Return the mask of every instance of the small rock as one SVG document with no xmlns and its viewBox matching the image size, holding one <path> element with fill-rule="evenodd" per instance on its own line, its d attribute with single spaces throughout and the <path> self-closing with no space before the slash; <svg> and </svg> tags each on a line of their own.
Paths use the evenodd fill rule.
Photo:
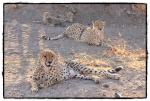
<svg viewBox="0 0 150 101">
<path fill-rule="evenodd" d="M 107 84 L 103 84 L 103 87 L 108 88 L 109 88 L 109 85 Z"/>
<path fill-rule="evenodd" d="M 26 57 L 34 57 L 32 56 L 34 55 L 30 54 Z"/>
<path fill-rule="evenodd" d="M 125 11 L 129 14 L 131 14 L 131 12 L 129 11 Z"/>
<path fill-rule="evenodd" d="M 122 95 L 120 93 L 116 92 L 115 95 L 116 98 L 122 98 Z"/>
<path fill-rule="evenodd" d="M 135 89 L 139 90 L 143 88 L 143 86 L 139 86 Z"/>
<path fill-rule="evenodd" d="M 70 54 L 75 54 L 75 51 L 71 51 Z"/>
<path fill-rule="evenodd" d="M 102 97 L 106 97 L 106 94 L 102 94 Z"/>
</svg>

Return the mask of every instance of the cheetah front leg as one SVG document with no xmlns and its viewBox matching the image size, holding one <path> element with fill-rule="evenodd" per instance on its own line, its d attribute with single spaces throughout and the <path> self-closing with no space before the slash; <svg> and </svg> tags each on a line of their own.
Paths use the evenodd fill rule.
<svg viewBox="0 0 150 101">
<path fill-rule="evenodd" d="M 44 82 L 40 84 L 39 88 L 45 88 L 50 86 L 51 85 L 58 83 L 57 79 L 49 79 Z"/>
<path fill-rule="evenodd" d="M 39 81 L 34 79 L 33 76 L 30 76 L 30 78 L 29 82 L 31 85 L 31 92 L 34 93 L 32 92 L 37 92 L 39 89 L 38 85 L 40 82 Z"/>
<path fill-rule="evenodd" d="M 38 86 L 35 82 L 31 82 L 31 92 L 34 93 L 32 92 L 37 92 L 39 90 Z"/>
<path fill-rule="evenodd" d="M 32 92 L 37 92 L 39 89 L 38 85 L 39 87 L 39 85 L 42 81 L 40 79 L 39 75 L 35 75 L 36 73 L 35 71 L 35 73 L 29 76 L 29 81 L 31 85 L 31 92 L 34 93 Z"/>
<path fill-rule="evenodd" d="M 31 87 L 31 93 L 39 91 L 38 90 L 38 84 L 36 83 L 34 74 L 30 73 L 32 74 L 28 74 L 27 77 L 27 81 L 30 83 Z"/>
</svg>

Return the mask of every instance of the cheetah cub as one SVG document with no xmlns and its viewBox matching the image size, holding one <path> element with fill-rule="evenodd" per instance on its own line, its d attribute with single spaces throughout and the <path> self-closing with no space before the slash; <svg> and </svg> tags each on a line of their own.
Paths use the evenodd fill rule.
<svg viewBox="0 0 150 101">
<path fill-rule="evenodd" d="M 51 13 L 47 12 L 45 12 L 43 13 L 43 17 L 42 21 L 34 21 L 34 22 L 38 23 L 42 24 L 41 23 L 51 26 L 55 26 L 59 25 L 63 26 L 62 23 L 61 19 L 54 17 L 51 16 Z"/>
<path fill-rule="evenodd" d="M 104 32 L 105 22 L 98 20 L 96 21 L 92 21 L 92 26 L 90 27 L 87 26 L 82 24 L 76 23 L 75 23 L 70 26 L 68 26 L 66 30 L 61 34 L 53 38 L 48 37 L 46 36 L 42 36 L 43 39 L 48 40 L 55 40 L 59 39 L 63 37 L 70 37 L 80 42 L 84 42 L 88 44 L 97 45 L 106 45 L 106 46 L 108 45 L 104 43 Z"/>
<path fill-rule="evenodd" d="M 62 19 L 63 24 L 64 23 L 67 22 L 72 23 L 74 20 L 74 13 L 70 12 L 67 12 L 65 16 L 63 15 L 58 15 L 58 18 Z"/>
<path fill-rule="evenodd" d="M 43 16 L 43 20 L 44 24 L 50 24 L 52 26 L 61 25 L 62 23 L 62 21 L 58 18 L 50 16 L 52 15 L 48 12 L 44 12 Z"/>
<path fill-rule="evenodd" d="M 71 12 L 67 12 L 66 14 L 67 16 L 65 20 L 67 22 L 73 22 L 74 20 L 74 14 Z"/>
<path fill-rule="evenodd" d="M 39 55 L 38 61 L 35 69 L 27 75 L 28 81 L 31 85 L 31 90 L 32 92 L 36 92 L 40 89 L 38 88 L 44 88 L 60 82 L 64 80 L 65 80 L 73 78 L 78 78 L 88 80 L 92 80 L 96 83 L 98 83 L 100 82 L 100 78 L 99 75 L 102 75 L 108 78 L 119 80 L 120 78 L 121 77 L 117 74 L 111 74 L 114 73 L 118 72 L 123 68 L 121 67 L 117 67 L 116 69 L 110 70 L 97 70 L 91 69 L 87 67 L 81 63 L 80 62 L 76 62 L 68 60 L 65 60 L 61 62 L 58 58 L 58 57 L 55 52 L 54 52 L 49 49 L 44 49 L 46 50 L 41 51 Z M 87 75 L 90 74 L 92 75 Z"/>
</svg>

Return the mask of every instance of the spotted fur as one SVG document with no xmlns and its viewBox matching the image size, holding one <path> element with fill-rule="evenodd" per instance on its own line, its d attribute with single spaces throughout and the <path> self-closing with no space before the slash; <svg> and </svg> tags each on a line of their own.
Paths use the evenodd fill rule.
<svg viewBox="0 0 150 101">
<path fill-rule="evenodd" d="M 100 77 L 98 77 L 98 75 L 102 75 L 108 78 L 119 80 L 120 78 L 121 77 L 117 74 L 110 74 L 112 73 L 108 70 L 97 70 L 91 69 L 87 67 L 81 63 L 80 62 L 68 61 L 64 61 L 64 63 L 59 61 L 58 58 L 54 52 L 48 49 L 47 50 L 43 50 L 39 55 L 39 56 L 36 68 L 28 75 L 30 80 L 29 81 L 31 84 L 31 90 L 32 92 L 36 92 L 40 89 L 39 88 L 47 87 L 49 86 L 71 78 L 77 78 L 89 80 L 93 80 L 96 83 L 100 82 Z M 116 72 L 120 71 L 121 69 L 119 71 L 119 68 Z M 92 75 L 87 75 L 90 74 Z M 114 71 L 116 70 L 112 70 Z"/>
<path fill-rule="evenodd" d="M 96 21 L 91 22 L 93 23 L 92 27 L 89 27 L 85 25 L 77 23 L 75 23 L 68 27 L 67 28 L 63 33 L 53 38 L 47 37 L 48 36 L 43 36 L 41 37 L 45 40 L 56 40 L 62 38 L 66 36 L 66 37 L 70 37 L 80 42 L 84 42 L 90 44 L 97 45 L 101 45 L 103 44 L 104 36 L 104 30 L 105 22 L 98 20 Z"/>
</svg>

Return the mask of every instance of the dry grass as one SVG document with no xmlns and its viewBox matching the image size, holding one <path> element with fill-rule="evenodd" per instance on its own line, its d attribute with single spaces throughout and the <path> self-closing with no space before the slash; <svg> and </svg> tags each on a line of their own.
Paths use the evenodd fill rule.
<svg viewBox="0 0 150 101">
<path fill-rule="evenodd" d="M 137 11 L 146 12 L 146 5 L 144 4 L 132 4 L 132 8 L 131 6 L 132 9 Z"/>
<path fill-rule="evenodd" d="M 127 41 L 120 36 L 119 36 L 114 39 L 116 40 L 112 40 L 114 41 L 110 43 L 114 43 L 113 44 L 110 50 L 109 50 L 103 54 L 103 57 L 112 57 L 113 60 L 117 62 L 118 61 L 122 62 L 124 64 L 128 67 L 138 67 L 145 66 L 146 64 L 145 59 L 146 61 L 146 51 L 141 49 L 141 48 L 138 47 L 136 48 L 131 47 L 127 42 Z"/>
<path fill-rule="evenodd" d="M 106 62 L 102 59 L 98 59 L 94 57 L 96 56 L 85 53 L 78 53 L 74 54 L 74 57 L 76 61 L 79 61 L 88 66 L 94 67 L 92 66 L 96 67 L 105 66 L 103 67 L 109 66 L 107 62 Z"/>
<path fill-rule="evenodd" d="M 104 52 L 103 54 L 98 56 L 100 58 L 95 58 L 95 55 L 93 55 L 85 53 L 74 53 L 73 60 L 82 62 L 84 64 L 89 67 L 94 68 L 112 67 L 116 66 L 118 64 L 122 65 L 126 67 L 134 68 L 139 67 L 145 67 L 146 65 L 146 51 L 141 49 L 142 48 L 137 47 L 136 49 L 131 47 L 121 36 L 117 36 L 119 37 L 115 37 L 114 40 L 111 40 L 113 44 L 111 48 L 112 49 L 108 49 L 110 50 Z"/>
</svg>

